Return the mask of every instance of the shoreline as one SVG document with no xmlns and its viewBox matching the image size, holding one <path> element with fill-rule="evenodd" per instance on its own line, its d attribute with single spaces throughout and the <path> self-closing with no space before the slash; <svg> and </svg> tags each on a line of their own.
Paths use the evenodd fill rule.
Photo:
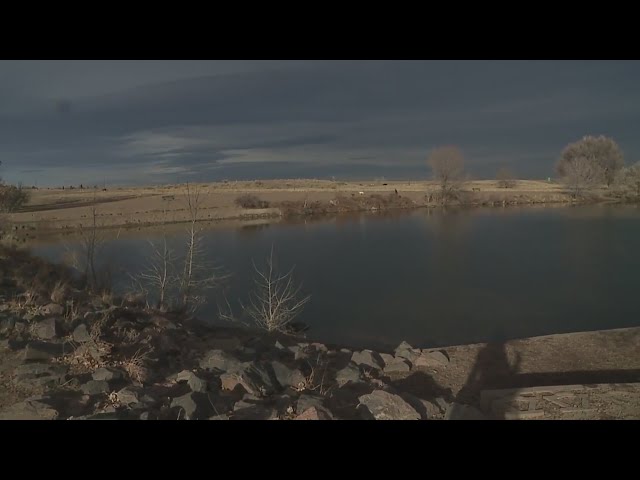
<svg viewBox="0 0 640 480">
<path fill-rule="evenodd" d="M 432 200 L 429 193 L 437 190 L 437 185 L 431 181 L 408 182 L 341 182 L 302 180 L 275 180 L 269 181 L 201 184 L 193 187 L 200 187 L 202 204 L 198 221 L 212 223 L 266 219 L 308 218 L 347 213 L 381 212 L 425 208 L 443 208 Z M 184 223 L 189 221 L 183 185 L 169 185 L 161 187 L 120 188 L 106 191 L 49 189 L 33 190 L 31 199 L 21 212 L 6 215 L 11 233 L 20 239 L 59 232 L 74 232 L 91 225 L 94 205 L 97 228 L 104 229 L 136 228 Z M 498 188 L 495 181 L 476 181 L 466 184 L 463 191 L 465 201 L 451 204 L 445 208 L 509 207 L 514 206 L 566 206 L 593 203 L 593 199 L 577 202 L 559 185 L 542 181 L 520 180 L 515 188 Z M 239 196 L 251 193 L 267 204 L 267 208 L 242 208 L 236 204 Z M 620 202 L 615 198 L 601 198 L 596 203 Z"/>
<path fill-rule="evenodd" d="M 629 357 L 640 336 L 640 327 L 559 334 L 513 340 L 498 346 L 484 343 L 421 350 L 402 342 L 392 354 L 365 349 L 361 350 L 322 344 L 306 338 L 270 334 L 240 327 L 206 327 L 184 323 L 172 316 L 138 312 L 127 320 L 133 311 L 111 306 L 111 316 L 95 345 L 80 335 L 84 331 L 92 331 L 90 315 L 81 320 L 71 332 L 71 339 L 40 338 L 0 340 L 1 377 L 6 392 L 0 392 L 0 419 L 209 419 L 213 420 L 370 419 L 412 419 L 419 420 L 529 418 L 526 413 L 488 411 L 483 402 L 496 391 L 508 391 L 515 397 L 522 392 L 563 388 L 569 384 L 574 391 L 586 384 L 608 389 L 625 385 L 634 392 L 640 380 L 637 355 L 622 366 L 620 360 L 595 361 L 592 357 L 600 355 L 597 348 L 616 346 L 616 357 Z M 114 333 L 125 325 L 151 339 L 140 363 L 122 356 L 121 352 L 141 352 L 140 344 L 114 343 Z M 619 404 L 604 405 L 598 412 L 573 410 L 590 418 L 640 418 L 640 389 L 637 398 L 621 413 L 612 413 Z M 540 362 L 548 362 L 581 364 L 575 372 L 558 369 L 545 371 Z M 551 418 L 563 418 L 567 415 L 552 409 L 543 413 Z M 99 341 L 110 345 L 110 353 L 101 352 Z M 559 347 L 568 351 L 563 358 L 554 354 Z M 520 361 L 519 372 L 504 372 Z M 516 359 L 525 355 L 536 367 Z M 477 384 L 478 369 L 484 379 Z M 569 357 L 580 351 L 580 359 Z M 36 319 L 36 324 L 44 323 L 47 319 Z M 54 356 L 56 349 L 65 355 Z M 611 370 L 612 361 L 619 367 Z"/>
</svg>

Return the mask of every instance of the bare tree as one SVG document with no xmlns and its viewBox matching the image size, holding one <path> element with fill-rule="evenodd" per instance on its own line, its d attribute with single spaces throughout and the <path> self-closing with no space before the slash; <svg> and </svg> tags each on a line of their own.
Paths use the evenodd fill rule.
<svg viewBox="0 0 640 480">
<path fill-rule="evenodd" d="M 563 180 L 570 190 L 574 198 L 581 196 L 585 191 L 598 183 L 601 178 L 601 172 L 598 166 L 592 159 L 585 157 L 577 157 L 566 163 L 563 167 Z"/>
<path fill-rule="evenodd" d="M 183 297 L 183 306 L 187 306 L 189 297 L 193 286 L 192 280 L 194 276 L 194 268 L 197 263 L 196 258 L 200 252 L 200 232 L 196 224 L 198 220 L 200 205 L 200 191 L 197 185 L 192 188 L 187 182 L 186 187 L 186 193 L 188 211 L 190 218 L 190 224 L 187 233 L 188 236 L 182 277 L 181 280 L 181 290 Z"/>
<path fill-rule="evenodd" d="M 165 233 L 159 242 L 150 241 L 151 252 L 144 270 L 136 275 L 130 275 L 135 290 L 150 302 L 149 295 L 152 294 L 156 307 L 161 310 L 174 310 L 182 312 L 194 313 L 205 300 L 205 291 L 218 287 L 228 276 L 212 262 L 207 260 L 203 240 L 202 230 L 198 223 L 203 202 L 200 187 L 187 184 L 185 188 L 186 206 L 189 225 L 186 232 L 186 239 L 183 254 L 178 257 L 173 249 L 169 247 Z"/>
<path fill-rule="evenodd" d="M 458 197 L 460 189 L 464 180 L 464 157 L 462 152 L 458 147 L 452 146 L 447 146 L 434 149 L 430 154 L 428 158 L 428 163 L 432 170 L 434 178 L 439 184 L 439 199 L 443 205 Z"/>
<path fill-rule="evenodd" d="M 513 188 L 516 186 L 516 182 L 515 177 L 513 173 L 510 169 L 506 167 L 501 167 L 496 174 L 497 184 L 499 188 Z"/>
<path fill-rule="evenodd" d="M 617 144 L 613 139 L 600 135 L 602 136 L 585 136 L 580 140 L 566 146 L 561 155 L 556 166 L 557 173 L 562 177 L 566 176 L 571 168 L 571 165 L 576 159 L 585 159 L 591 163 L 598 182 L 605 182 L 608 188 L 614 180 L 618 171 L 624 166 L 624 158 L 623 153 Z"/>
<path fill-rule="evenodd" d="M 159 244 L 149 241 L 151 249 L 151 255 L 147 267 L 137 276 L 137 280 L 148 288 L 141 289 L 147 294 L 150 289 L 155 291 L 157 299 L 156 308 L 162 311 L 167 310 L 167 300 L 174 282 L 175 276 L 175 259 L 173 250 L 167 244 L 166 236 L 164 234 L 162 240 Z"/>
<path fill-rule="evenodd" d="M 621 170 L 618 175 L 616 181 L 621 190 L 625 191 L 635 196 L 636 199 L 640 199 L 640 162 L 636 162 L 636 163 Z"/>
<path fill-rule="evenodd" d="M 108 287 L 107 282 L 99 278 L 96 262 L 96 258 L 104 243 L 105 239 L 100 232 L 97 220 L 98 214 L 96 193 L 94 191 L 92 204 L 90 210 L 90 223 L 86 227 L 82 224 L 79 225 L 79 231 L 81 239 L 81 249 L 84 259 L 84 273 L 88 283 L 89 289 L 95 292 Z"/>
<path fill-rule="evenodd" d="M 257 326 L 271 332 L 277 332 L 288 333 L 291 322 L 301 313 L 304 307 L 310 300 L 311 295 L 300 296 L 302 285 L 296 285 L 293 276 L 294 267 L 288 272 L 284 274 L 279 273 L 274 261 L 273 246 L 270 254 L 266 261 L 266 266 L 261 270 L 254 264 L 254 268 L 256 275 L 254 280 L 255 290 L 250 293 L 249 304 L 244 310 Z"/>
<path fill-rule="evenodd" d="M 217 287 L 227 277 L 214 263 L 206 261 L 203 243 L 202 230 L 198 225 L 200 210 L 202 206 L 201 192 L 199 186 L 191 186 L 187 183 L 186 187 L 187 209 L 189 216 L 189 226 L 187 232 L 186 252 L 184 256 L 182 274 L 179 281 L 182 309 L 190 311 L 194 311 L 204 300 L 202 295 L 204 291 Z"/>
</svg>

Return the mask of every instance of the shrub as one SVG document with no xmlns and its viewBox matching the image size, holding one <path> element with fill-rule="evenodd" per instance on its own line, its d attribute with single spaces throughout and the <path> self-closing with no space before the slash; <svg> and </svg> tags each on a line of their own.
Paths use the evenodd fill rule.
<svg viewBox="0 0 640 480">
<path fill-rule="evenodd" d="M 254 209 L 269 208 L 269 202 L 262 200 L 256 196 L 251 194 L 244 194 L 235 199 L 235 203 L 242 208 L 249 209 Z"/>
<path fill-rule="evenodd" d="M 516 185 L 516 181 L 514 176 L 510 169 L 506 168 L 501 168 L 497 173 L 496 177 L 497 181 L 497 186 L 500 188 L 514 188 Z"/>
<path fill-rule="evenodd" d="M 439 191 L 435 198 L 443 205 L 453 201 L 457 200 L 460 191 L 465 179 L 464 162 L 465 164 L 464 156 L 461 150 L 454 146 L 445 146 L 433 150 L 428 157 L 428 163 L 432 170 L 434 180 L 439 184 Z"/>
<path fill-rule="evenodd" d="M 11 185 L 0 184 L 0 212 L 10 213 L 19 210 L 29 199 L 29 192 L 19 187 Z"/>
</svg>

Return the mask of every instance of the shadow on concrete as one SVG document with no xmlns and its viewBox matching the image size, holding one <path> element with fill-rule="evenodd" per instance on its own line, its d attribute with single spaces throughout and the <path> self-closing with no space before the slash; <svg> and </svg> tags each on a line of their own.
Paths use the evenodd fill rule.
<svg viewBox="0 0 640 480">
<path fill-rule="evenodd" d="M 481 416 L 491 419 L 505 419 L 512 408 L 512 402 L 518 395 L 520 389 L 543 386 L 578 385 L 585 385 L 640 382 L 640 369 L 619 370 L 577 371 L 530 373 L 519 373 L 522 358 L 518 352 L 514 362 L 510 364 L 506 351 L 506 340 L 499 340 L 489 343 L 479 352 L 473 368 L 464 386 L 458 393 L 447 415 L 448 419 L 470 419 Z M 499 400 L 491 403 L 489 412 L 484 408 L 482 413 L 475 409 L 481 405 L 481 392 L 488 390 L 505 390 L 501 394 Z"/>
<path fill-rule="evenodd" d="M 505 340 L 497 340 L 486 344 L 479 352 L 472 370 L 469 375 L 465 384 L 459 392 L 446 417 L 453 420 L 479 417 L 478 412 L 470 412 L 468 405 L 478 405 L 480 392 L 485 389 L 515 387 L 515 383 L 521 363 L 521 357 L 518 353 L 512 365 L 507 357 Z M 501 400 L 502 409 L 488 413 L 491 419 L 504 419 L 507 406 L 517 393 L 514 389 L 513 396 L 503 396 Z"/>
</svg>

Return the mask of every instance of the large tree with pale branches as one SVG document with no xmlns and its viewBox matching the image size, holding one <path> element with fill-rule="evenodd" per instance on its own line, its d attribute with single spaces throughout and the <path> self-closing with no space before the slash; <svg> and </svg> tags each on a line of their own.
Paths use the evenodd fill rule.
<svg viewBox="0 0 640 480">
<path fill-rule="evenodd" d="M 563 178 L 577 169 L 583 170 L 586 163 L 590 163 L 590 168 L 596 176 L 595 182 L 602 182 L 609 186 L 612 184 L 618 172 L 624 165 L 624 156 L 622 151 L 616 142 L 611 138 L 602 135 L 600 136 L 586 136 L 581 139 L 566 146 L 561 155 L 556 165 L 556 171 Z M 573 165 L 580 162 L 580 166 Z"/>
<path fill-rule="evenodd" d="M 636 162 L 636 163 L 628 167 L 622 169 L 619 173 L 617 179 L 618 188 L 625 191 L 637 200 L 640 200 L 640 162 Z"/>
</svg>

